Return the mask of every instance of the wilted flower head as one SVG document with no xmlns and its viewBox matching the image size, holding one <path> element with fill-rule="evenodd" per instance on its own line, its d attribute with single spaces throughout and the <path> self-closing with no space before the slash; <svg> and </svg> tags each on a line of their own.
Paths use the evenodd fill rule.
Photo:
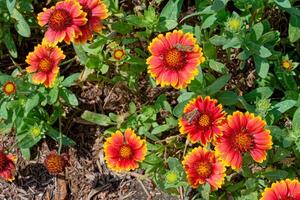
<svg viewBox="0 0 300 200">
<path fill-rule="evenodd" d="M 15 155 L 10 154 L 6 154 L 2 148 L 0 151 L 0 177 L 7 181 L 11 181 L 10 182 L 14 180 L 14 174 L 16 170 L 15 165 L 17 158 Z"/>
<path fill-rule="evenodd" d="M 65 171 L 65 167 L 67 166 L 69 158 L 67 154 L 58 155 L 55 151 L 51 151 L 46 157 L 44 163 L 44 164 L 47 169 L 49 173 L 56 175 Z"/>
</svg>

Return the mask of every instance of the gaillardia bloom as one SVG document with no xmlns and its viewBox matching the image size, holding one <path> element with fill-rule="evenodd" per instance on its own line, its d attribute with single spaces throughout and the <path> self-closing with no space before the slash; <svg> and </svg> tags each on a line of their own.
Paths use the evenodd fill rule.
<svg viewBox="0 0 300 200">
<path fill-rule="evenodd" d="M 185 34 L 181 31 L 174 30 L 173 32 L 168 32 L 165 36 L 160 34 L 155 38 L 153 39 L 148 48 L 151 54 L 151 55 L 147 60 L 148 67 L 148 71 L 152 77 L 156 79 L 156 83 L 161 85 L 162 87 L 171 85 L 173 87 L 177 89 L 185 88 L 194 78 L 198 73 L 198 65 L 204 62 L 206 60 L 203 56 L 202 49 L 198 45 L 196 40 L 191 33 L 185 33 Z"/>
<path fill-rule="evenodd" d="M 142 162 L 145 158 L 146 152 L 147 152 L 146 141 L 141 139 L 135 133 L 132 129 L 128 128 L 124 131 L 124 136 L 120 131 L 116 131 L 112 136 L 108 138 L 104 144 L 104 148 L 105 158 L 107 164 L 109 168 L 115 171 L 127 171 L 135 169 L 139 167 L 138 162 Z"/>
<path fill-rule="evenodd" d="M 39 25 L 43 27 L 43 26 L 48 25 L 48 28 L 45 34 L 45 40 L 50 43 L 55 44 L 64 40 L 68 44 L 75 39 L 75 37 L 82 34 L 80 30 L 79 26 L 82 26 L 86 24 L 87 20 L 86 16 L 87 14 L 81 10 L 81 6 L 77 1 L 71 0 L 59 1 L 55 6 L 48 9 L 44 8 L 43 12 L 39 13 L 37 18 Z"/>
<path fill-rule="evenodd" d="M 272 148 L 272 137 L 269 130 L 265 129 L 266 122 L 261 119 L 261 117 L 257 117 L 252 114 L 248 112 L 244 113 L 237 111 L 227 117 L 227 121 L 222 127 L 223 135 L 217 139 L 217 143 L 215 149 L 217 154 L 220 155 L 226 166 L 230 166 L 234 169 L 240 169 L 242 165 L 242 157 L 244 153 L 249 152 L 254 161 L 261 163 L 265 160 L 267 155 L 266 151 Z"/>
<path fill-rule="evenodd" d="M 10 182 L 14 180 L 14 174 L 16 170 L 15 168 L 15 164 L 17 159 L 17 157 L 11 154 L 5 154 L 3 150 L 0 150 L 0 177 L 7 181 L 11 181 Z"/>
<path fill-rule="evenodd" d="M 217 105 L 217 100 L 212 99 L 208 96 L 203 99 L 202 97 L 198 96 L 197 98 L 193 99 L 186 105 L 184 109 L 183 116 L 179 120 L 179 125 L 181 134 L 187 134 L 189 140 L 194 143 L 199 142 L 204 145 L 206 144 L 217 136 L 221 135 L 221 128 L 220 126 L 224 123 L 225 119 L 225 113 L 222 109 L 222 105 L 220 104 Z"/>
<path fill-rule="evenodd" d="M 88 21 L 85 25 L 79 27 L 82 33 L 83 34 L 76 37 L 75 42 L 80 43 L 84 43 L 88 41 L 86 40 L 91 40 L 93 36 L 93 31 L 96 32 L 101 32 L 102 28 L 102 25 L 101 20 L 106 19 L 108 16 L 108 11 L 105 4 L 100 0 L 78 0 L 80 4 L 82 7 L 83 11 L 87 13 L 87 17 Z"/>
<path fill-rule="evenodd" d="M 30 66 L 25 69 L 29 73 L 34 73 L 32 76 L 32 80 L 35 84 L 39 84 L 44 83 L 45 87 L 52 87 L 55 81 L 57 75 L 59 71 L 59 69 L 58 65 L 60 64 L 61 60 L 65 58 L 65 56 L 60 48 L 56 46 L 50 46 L 44 43 L 41 45 L 36 46 L 33 52 L 30 52 L 26 58 L 26 61 Z"/>
<path fill-rule="evenodd" d="M 15 83 L 11 81 L 7 81 L 2 87 L 2 91 L 7 95 L 15 94 L 16 92 L 16 85 Z"/>
<path fill-rule="evenodd" d="M 209 183 L 213 191 L 214 190 L 220 188 L 224 181 L 225 173 L 226 169 L 222 162 L 216 158 L 215 153 L 212 151 L 208 151 L 202 148 L 203 147 L 199 147 L 194 149 L 186 155 L 182 163 L 186 172 L 188 181 L 193 188 L 197 188 L 198 187 L 202 184 Z"/>
<path fill-rule="evenodd" d="M 113 58 L 118 61 L 122 60 L 126 55 L 126 53 L 124 49 L 118 48 L 114 50 L 113 53 Z"/>
<path fill-rule="evenodd" d="M 271 188 L 266 188 L 262 194 L 262 196 L 260 200 L 300 200 L 300 184 L 298 180 L 293 180 L 287 179 L 272 184 Z"/>
<path fill-rule="evenodd" d="M 54 151 L 51 151 L 46 157 L 44 163 L 45 167 L 47 168 L 48 172 L 55 175 L 61 173 L 65 171 L 65 168 L 68 164 L 69 157 L 67 154 L 63 154 L 59 155 Z"/>
</svg>

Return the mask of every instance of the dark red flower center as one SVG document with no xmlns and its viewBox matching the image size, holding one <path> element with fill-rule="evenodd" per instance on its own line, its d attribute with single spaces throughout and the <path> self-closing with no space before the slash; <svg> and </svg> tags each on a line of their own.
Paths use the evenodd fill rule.
<svg viewBox="0 0 300 200">
<path fill-rule="evenodd" d="M 253 146 L 253 138 L 249 133 L 242 131 L 233 136 L 233 144 L 235 148 L 236 149 L 242 152 L 245 152 L 250 150 Z"/>
<path fill-rule="evenodd" d="M 212 167 L 211 163 L 210 163 L 207 161 L 203 161 L 199 163 L 198 164 L 196 170 L 198 174 L 202 179 L 206 179 L 207 178 L 211 175 L 212 171 Z"/>
<path fill-rule="evenodd" d="M 167 68 L 174 70 L 182 69 L 185 63 L 184 56 L 184 52 L 182 52 L 176 49 L 176 48 L 172 48 L 174 49 L 171 49 L 165 53 L 164 58 L 166 65 Z"/>
<path fill-rule="evenodd" d="M 0 171 L 4 170 L 7 165 L 9 160 L 8 159 L 6 155 L 1 151 L 0 154 Z"/>
<path fill-rule="evenodd" d="M 203 114 L 199 117 L 199 121 L 198 122 L 201 127 L 206 127 L 210 125 L 210 119 L 208 115 L 204 114 Z"/>
<path fill-rule="evenodd" d="M 48 72 L 51 68 L 51 62 L 48 58 L 44 58 L 40 61 L 39 66 L 40 71 L 44 72 Z"/>
<path fill-rule="evenodd" d="M 132 149 L 129 145 L 125 144 L 126 145 L 122 145 L 119 152 L 121 158 L 125 159 L 129 159 L 132 155 L 133 153 Z"/>
<path fill-rule="evenodd" d="M 48 23 L 50 28 L 56 31 L 60 31 L 64 30 L 68 27 L 72 25 L 72 18 L 69 12 L 63 9 L 56 9 L 51 15 Z"/>
</svg>

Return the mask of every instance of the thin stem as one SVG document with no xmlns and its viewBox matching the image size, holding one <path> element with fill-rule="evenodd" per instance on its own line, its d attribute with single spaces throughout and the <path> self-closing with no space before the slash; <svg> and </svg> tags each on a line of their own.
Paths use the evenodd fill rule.
<svg viewBox="0 0 300 200">
<path fill-rule="evenodd" d="M 61 152 L 62 146 L 62 137 L 61 122 L 61 116 L 59 116 L 59 145 L 58 154 L 62 153 Z"/>
</svg>

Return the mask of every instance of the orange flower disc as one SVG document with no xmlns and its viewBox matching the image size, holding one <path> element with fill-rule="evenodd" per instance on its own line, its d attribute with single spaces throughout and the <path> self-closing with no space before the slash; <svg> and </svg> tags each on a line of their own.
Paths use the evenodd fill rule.
<svg viewBox="0 0 300 200">
<path fill-rule="evenodd" d="M 254 161 L 261 163 L 266 159 L 267 152 L 266 151 L 272 148 L 272 137 L 269 130 L 265 129 L 266 122 L 261 119 L 261 117 L 256 117 L 248 112 L 244 113 L 237 111 L 227 117 L 227 122 L 222 126 L 222 130 L 223 134 L 218 140 L 216 146 L 216 153 L 221 156 L 227 166 L 230 166 L 234 169 L 240 169 L 242 165 L 242 157 L 245 152 L 249 152 Z"/>
<path fill-rule="evenodd" d="M 221 126 L 225 120 L 225 113 L 222 108 L 222 104 L 217 104 L 217 100 L 209 98 L 208 96 L 203 99 L 203 98 L 199 96 L 188 103 L 184 108 L 183 117 L 180 118 L 179 121 L 180 132 L 183 134 L 187 134 L 189 140 L 194 143 L 199 141 L 202 145 L 206 145 L 210 141 L 216 137 L 221 135 Z"/>
<path fill-rule="evenodd" d="M 188 181 L 193 188 L 196 188 L 203 184 L 208 183 L 209 183 L 213 191 L 214 190 L 215 190 L 221 187 L 221 186 L 224 182 L 225 172 L 226 171 L 225 167 L 222 162 L 217 159 L 214 152 L 212 151 L 208 151 L 202 148 L 203 147 L 199 147 L 194 149 L 186 155 L 182 163 L 186 172 Z"/>
<path fill-rule="evenodd" d="M 125 57 L 126 53 L 123 49 L 115 49 L 113 52 L 113 57 L 114 59 L 119 61 L 120 60 L 121 60 Z"/>
<path fill-rule="evenodd" d="M 16 85 L 15 83 L 11 81 L 8 81 L 3 85 L 2 90 L 6 95 L 8 95 L 15 94 L 16 92 Z"/>
<path fill-rule="evenodd" d="M 273 183 L 271 187 L 270 188 L 266 188 L 262 194 L 262 196 L 260 200 L 300 200 L 300 184 L 298 180 L 293 180 L 287 179 L 279 182 Z"/>
<path fill-rule="evenodd" d="M 55 44 L 64 40 L 68 44 L 76 38 L 77 36 L 83 34 L 80 30 L 79 26 L 82 26 L 86 24 L 87 20 L 86 16 L 87 14 L 81 10 L 81 6 L 77 1 L 71 0 L 59 1 L 55 6 L 48 9 L 44 8 L 43 12 L 39 13 L 37 18 L 39 25 L 43 27 L 43 26 L 48 25 L 48 28 L 45 34 L 45 39 L 47 43 Z"/>
<path fill-rule="evenodd" d="M 132 129 L 128 128 L 124 131 L 124 135 L 119 131 L 118 131 L 108 138 L 104 144 L 104 150 L 106 163 L 109 168 L 115 171 L 129 171 L 135 169 L 139 167 L 139 162 L 141 162 L 145 159 L 146 151 L 147 153 L 146 141 L 141 139 L 135 133 Z"/>
<path fill-rule="evenodd" d="M 60 64 L 61 60 L 65 58 L 65 56 L 60 48 L 56 46 L 52 47 L 44 43 L 44 44 L 40 45 L 40 44 L 36 47 L 35 47 L 34 51 L 29 53 L 26 59 L 26 61 L 30 66 L 25 69 L 29 73 L 33 73 L 32 80 L 35 84 L 39 84 L 43 83 L 46 87 L 52 87 L 55 81 L 57 75 L 59 71 L 59 69 L 58 65 Z"/>
<path fill-rule="evenodd" d="M 44 163 L 45 167 L 47 168 L 48 172 L 55 175 L 61 173 L 65 171 L 65 168 L 68 163 L 68 156 L 66 154 L 58 155 L 55 151 L 51 151 L 49 155 L 47 155 L 45 160 Z"/>
<path fill-rule="evenodd" d="M 171 86 L 177 89 L 181 89 L 186 87 L 194 78 L 198 73 L 198 65 L 204 62 L 206 60 L 203 56 L 202 49 L 198 45 L 196 40 L 191 33 L 185 33 L 185 34 L 181 31 L 174 30 L 173 32 L 169 32 L 165 35 L 160 34 L 155 38 L 153 39 L 148 48 L 151 54 L 151 55 L 147 60 L 148 67 L 148 71 L 151 76 L 156 79 L 156 83 L 162 86 Z"/>
</svg>

